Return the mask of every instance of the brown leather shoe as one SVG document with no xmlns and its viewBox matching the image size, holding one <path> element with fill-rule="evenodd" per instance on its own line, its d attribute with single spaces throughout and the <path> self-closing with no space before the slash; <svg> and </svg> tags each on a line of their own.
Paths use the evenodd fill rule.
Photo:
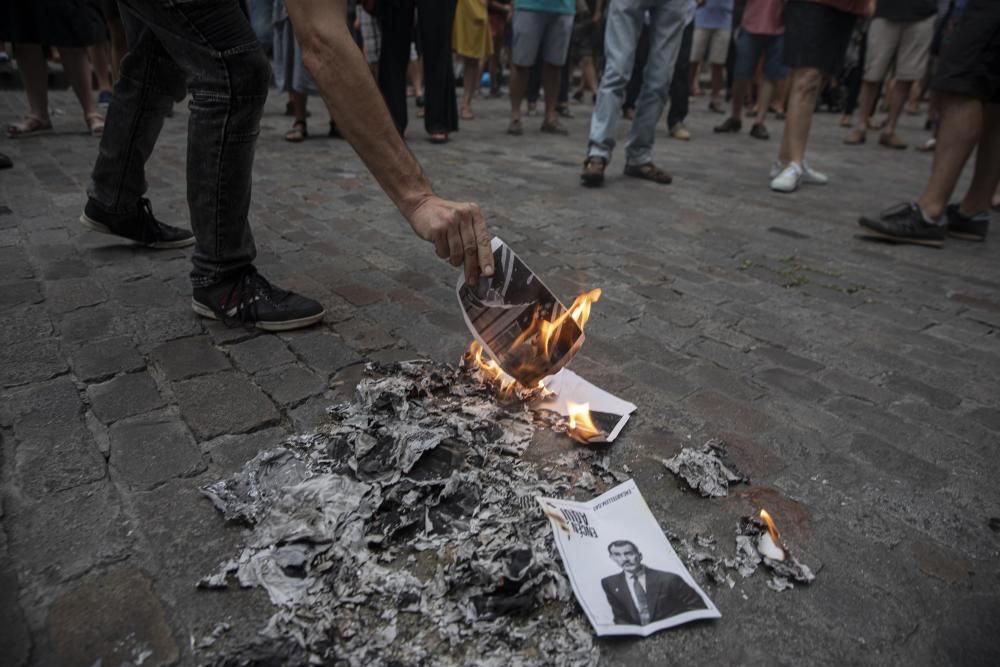
<svg viewBox="0 0 1000 667">
<path fill-rule="evenodd" d="M 661 184 L 668 184 L 672 183 L 672 175 L 668 172 L 657 167 L 652 162 L 639 165 L 627 165 L 624 170 L 625 175 L 655 182 Z"/>
<path fill-rule="evenodd" d="M 582 185 L 589 187 L 598 187 L 602 185 L 604 181 L 604 174 L 607 164 L 607 159 L 597 156 L 591 156 L 585 160 L 581 177 Z"/>
<path fill-rule="evenodd" d="M 879 144 L 885 147 L 891 148 L 899 150 L 906 149 L 908 146 L 907 142 L 903 141 L 898 135 L 894 133 L 884 133 L 879 136 Z"/>
</svg>

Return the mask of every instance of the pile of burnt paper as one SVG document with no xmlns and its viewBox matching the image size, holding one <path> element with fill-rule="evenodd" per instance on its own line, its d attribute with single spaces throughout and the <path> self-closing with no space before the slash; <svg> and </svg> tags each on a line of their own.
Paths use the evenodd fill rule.
<svg viewBox="0 0 1000 667">
<path fill-rule="evenodd" d="M 592 665 L 598 657 L 589 628 L 574 603 L 536 496 L 563 497 L 609 488 L 616 480 L 598 451 L 572 445 L 562 461 L 539 468 L 520 460 L 535 430 L 531 412 L 499 406 L 489 389 L 458 369 L 428 362 L 409 362 L 387 366 L 369 364 L 354 401 L 332 408 L 330 424 L 314 433 L 290 439 L 279 448 L 260 453 L 236 475 L 202 489 L 226 518 L 248 526 L 244 549 L 198 585 L 207 588 L 226 588 L 232 583 L 265 588 L 277 610 L 253 646 L 226 646 L 226 636 L 207 643 L 201 656 L 207 664 L 370 664 Z"/>
</svg>

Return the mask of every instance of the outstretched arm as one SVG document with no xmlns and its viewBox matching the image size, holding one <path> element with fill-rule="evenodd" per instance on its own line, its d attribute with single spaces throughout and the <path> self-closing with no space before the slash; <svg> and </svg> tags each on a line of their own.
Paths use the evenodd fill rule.
<svg viewBox="0 0 1000 667">
<path fill-rule="evenodd" d="M 420 238 L 432 242 L 439 257 L 446 258 L 456 267 L 464 263 L 466 280 L 473 283 L 481 274 L 491 276 L 494 270 L 489 235 L 482 212 L 477 204 L 446 201 L 436 196 L 416 159 L 399 136 L 361 52 L 352 39 L 346 23 L 346 0 L 286 0 L 286 6 L 307 67 L 314 77 L 322 95 L 334 115 L 338 127 Z"/>
</svg>

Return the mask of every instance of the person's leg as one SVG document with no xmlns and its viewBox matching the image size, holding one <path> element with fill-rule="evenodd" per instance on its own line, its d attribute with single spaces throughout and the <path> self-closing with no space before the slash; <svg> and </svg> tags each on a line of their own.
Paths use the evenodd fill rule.
<svg viewBox="0 0 1000 667">
<path fill-rule="evenodd" d="M 291 142 L 299 142 L 303 140 L 308 136 L 307 127 L 307 94 L 302 91 L 291 90 L 289 93 L 289 103 L 292 111 L 293 119 L 293 123 L 291 128 L 285 135 L 285 139 Z"/>
<path fill-rule="evenodd" d="M 35 44 L 16 43 L 14 47 L 14 55 L 26 94 L 30 115 L 46 123 L 50 123 L 48 104 L 48 70 L 42 46 Z"/>
<path fill-rule="evenodd" d="M 107 22 L 110 38 L 110 63 L 112 74 L 113 82 L 117 82 L 120 77 L 122 59 L 128 50 L 125 29 L 120 15 L 113 17 L 109 17 Z M 117 6 L 117 2 L 113 3 Z"/>
<path fill-rule="evenodd" d="M 861 132 L 865 132 L 869 129 L 870 117 L 874 104 L 875 96 L 877 95 L 879 87 L 879 82 L 871 81 L 862 81 L 861 83 L 857 106 L 858 114 L 857 122 L 855 128 Z"/>
<path fill-rule="evenodd" d="M 563 67 L 546 62 L 543 66 L 542 75 L 542 85 L 544 93 L 544 122 L 547 124 L 555 124 L 557 117 L 557 113 L 556 108 L 558 103 L 560 84 L 560 78 Z"/>
<path fill-rule="evenodd" d="M 995 204 L 995 196 L 999 193 L 998 186 L 1000 182 L 1000 103 L 983 105 L 983 126 L 977 148 L 976 161 L 971 183 L 959 207 L 960 212 L 967 215 L 972 215 L 986 211 Z"/>
<path fill-rule="evenodd" d="M 402 136 L 405 132 L 408 122 L 406 91 L 406 72 L 410 59 L 410 44 L 412 40 L 414 0 L 402 0 L 391 6 L 386 6 L 379 17 L 382 37 L 381 50 L 378 66 L 378 81 L 380 90 L 396 126 Z"/>
<path fill-rule="evenodd" d="M 110 93 L 112 89 L 110 55 L 110 45 L 109 41 L 104 41 L 87 48 L 88 57 L 92 65 L 94 74 L 97 80 L 98 90 L 102 93 Z"/>
<path fill-rule="evenodd" d="M 710 105 L 715 109 L 721 109 L 724 78 L 725 65 L 712 63 L 711 66 L 711 84 L 712 88 Z"/>
<path fill-rule="evenodd" d="M 766 119 L 766 115 L 775 89 L 775 83 L 770 79 L 765 77 L 761 82 L 758 92 L 757 104 L 758 104 L 755 120 L 755 125 L 763 125 Z M 734 97 L 735 95 L 735 86 L 734 88 Z"/>
<path fill-rule="evenodd" d="M 597 90 L 597 76 L 594 59 L 594 55 L 586 55 L 582 57 L 580 62 L 582 91 L 589 93 L 595 97 Z"/>
<path fill-rule="evenodd" d="M 543 131 L 553 131 L 560 134 L 567 134 L 566 129 L 557 122 L 558 108 L 568 102 L 568 80 L 563 78 L 563 71 L 568 69 L 568 59 L 573 28 L 574 15 L 562 13 L 552 13 L 547 15 L 546 27 L 541 50 L 544 63 L 543 72 L 543 85 L 545 96 L 545 114 L 542 127 Z"/>
<path fill-rule="evenodd" d="M 181 99 L 184 93 L 184 76 L 176 77 L 179 65 L 186 76 L 187 89 L 191 97 L 188 127 L 187 170 L 188 205 L 196 241 L 191 278 L 195 289 L 240 276 L 253 261 L 256 251 L 247 216 L 251 197 L 252 158 L 270 80 L 270 66 L 241 7 L 235 3 L 197 3 L 188 6 L 124 0 L 123 7 L 134 13 L 152 34 L 141 45 L 146 54 L 132 62 L 133 52 L 123 62 L 123 81 L 131 80 L 131 86 L 121 85 L 110 106 L 107 129 L 94 173 L 94 189 L 112 206 L 135 207 L 145 185 L 142 178 L 142 164 L 149 157 L 172 97 Z"/>
<path fill-rule="evenodd" d="M 941 108 L 941 123 L 938 133 L 938 139 L 929 179 L 917 202 L 928 218 L 937 219 L 942 215 L 951 197 L 962 170 L 980 138 L 984 120 L 984 104 L 975 98 L 942 92 L 940 96 Z M 997 105 L 991 105 L 994 112 Z"/>
<path fill-rule="evenodd" d="M 80 104 L 86 123 L 93 134 L 100 135 L 104 127 L 104 119 L 98 111 L 95 97 L 91 85 L 91 67 L 86 48 L 73 48 L 65 47 L 61 49 L 63 70 Z"/>
<path fill-rule="evenodd" d="M 786 119 L 779 156 L 779 160 L 783 166 L 794 163 L 801 166 L 804 159 L 816 101 L 822 80 L 822 73 L 816 68 L 794 68 L 791 73 L 791 86 Z"/>
<path fill-rule="evenodd" d="M 760 58 L 768 36 L 756 35 L 742 30 L 736 41 L 734 49 L 734 64 L 733 71 L 734 81 L 732 95 L 730 117 L 715 129 L 719 132 L 740 131 L 742 123 L 741 119 L 746 97 L 751 85 L 751 80 L 754 75 L 757 63 Z"/>
<path fill-rule="evenodd" d="M 458 109 L 454 71 L 452 65 L 451 34 L 456 4 L 454 0 L 417 0 L 417 20 L 422 51 L 425 94 L 425 129 L 430 135 L 458 131 Z M 409 60 L 409 45 L 407 45 L 407 60 Z M 383 48 L 387 40 L 383 38 Z M 405 84 L 402 92 L 405 97 Z"/>
<path fill-rule="evenodd" d="M 513 14 L 512 22 L 511 72 L 510 79 L 511 131 L 516 133 L 520 129 L 522 103 L 528 90 L 532 69 L 540 59 L 542 55 L 541 47 L 544 24 L 541 18 L 541 12 L 515 9 Z"/>
<path fill-rule="evenodd" d="M 643 72 L 643 89 L 637 102 L 636 117 L 631 126 L 625 151 L 627 166 L 640 167 L 653 162 L 652 149 L 655 138 L 655 127 L 660 118 L 667 99 L 670 83 L 680 46 L 687 10 L 687 0 L 672 0 L 650 9 L 650 57 Z"/>
<path fill-rule="evenodd" d="M 626 88 L 623 109 L 627 118 L 632 119 L 637 101 L 642 88 L 642 75 L 649 57 L 650 44 L 649 25 L 643 24 L 639 35 L 639 39 L 636 47 L 632 73 Z"/>
<path fill-rule="evenodd" d="M 675 65 L 670 86 L 669 96 L 670 104 L 667 119 L 668 128 L 672 129 L 682 124 L 689 112 L 689 99 L 690 83 L 689 79 L 690 65 L 690 59 L 694 26 L 693 21 L 684 28 L 679 51 Z"/>
<path fill-rule="evenodd" d="M 471 108 L 472 101 L 479 84 L 481 74 L 480 69 L 480 59 L 472 57 L 464 57 L 463 86 L 462 100 L 460 110 L 460 118 L 469 120 L 474 118 Z"/>
<path fill-rule="evenodd" d="M 527 82 L 527 86 L 525 96 L 529 105 L 529 115 L 534 113 L 534 107 L 542 96 L 543 62 L 541 46 L 544 42 L 544 38 L 540 36 L 538 53 L 535 61 L 530 70 Z"/>
<path fill-rule="evenodd" d="M 605 32 L 605 67 L 599 86 L 596 106 L 591 119 L 588 143 L 588 157 L 597 157 L 609 161 L 615 145 L 616 124 L 622 107 L 624 90 L 631 76 L 634 57 L 643 20 L 644 5 L 637 0 L 616 0 L 607 9 L 607 20 Z"/>
<path fill-rule="evenodd" d="M 886 138 L 894 138 L 898 121 L 908 96 L 913 83 L 912 81 L 904 81 L 897 79 L 888 95 L 890 107 L 888 121 L 883 131 L 883 143 Z M 897 140 L 892 147 L 899 148 L 905 148 L 906 144 L 897 138 Z"/>
</svg>

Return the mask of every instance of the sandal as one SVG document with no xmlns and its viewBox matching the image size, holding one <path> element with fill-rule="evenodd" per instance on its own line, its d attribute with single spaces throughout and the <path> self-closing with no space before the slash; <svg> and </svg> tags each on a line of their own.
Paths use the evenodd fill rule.
<svg viewBox="0 0 1000 667">
<path fill-rule="evenodd" d="M 98 137 L 103 135 L 105 124 L 104 116 L 99 113 L 95 112 L 94 113 L 86 114 L 85 119 L 89 129 L 91 136 Z"/>
<path fill-rule="evenodd" d="M 434 144 L 442 144 L 447 143 L 449 139 L 447 131 L 437 131 L 429 133 L 429 141 Z"/>
<path fill-rule="evenodd" d="M 291 142 L 296 143 L 301 142 L 308 137 L 307 125 L 306 121 L 303 119 L 294 122 L 291 129 L 285 134 L 285 140 Z"/>
<path fill-rule="evenodd" d="M 672 176 L 667 172 L 657 167 L 651 162 L 640 165 L 626 165 L 624 172 L 625 175 L 652 181 L 661 184 L 668 184 L 672 183 Z"/>
<path fill-rule="evenodd" d="M 19 122 L 9 124 L 7 128 L 7 133 L 8 137 L 13 138 L 34 134 L 45 131 L 51 130 L 53 126 L 50 119 L 40 117 L 33 114 L 28 114 Z"/>
<path fill-rule="evenodd" d="M 476 117 L 468 106 L 463 106 L 460 110 L 459 116 L 461 120 L 474 120 Z"/>
</svg>

